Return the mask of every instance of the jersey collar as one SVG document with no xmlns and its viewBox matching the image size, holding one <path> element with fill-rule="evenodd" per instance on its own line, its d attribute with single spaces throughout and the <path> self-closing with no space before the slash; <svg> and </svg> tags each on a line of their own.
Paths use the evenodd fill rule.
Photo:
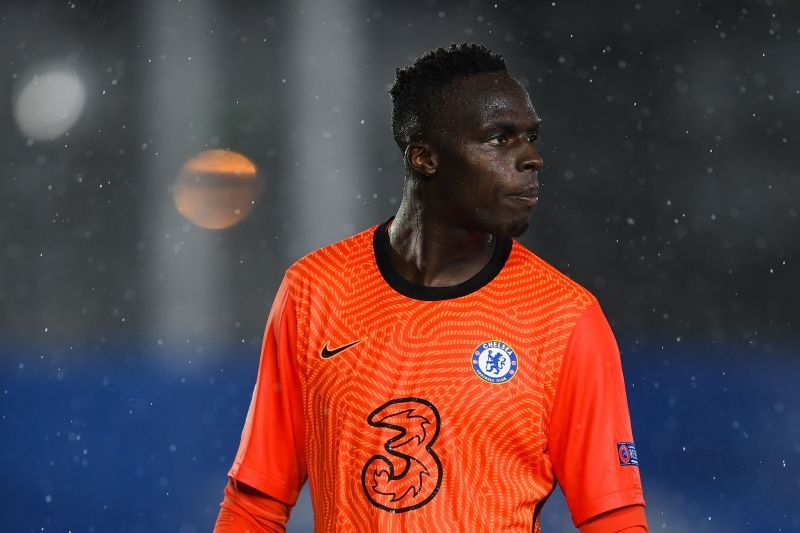
<svg viewBox="0 0 800 533">
<path fill-rule="evenodd" d="M 478 290 L 487 284 L 499 274 L 509 257 L 513 243 L 511 237 L 499 237 L 492 256 L 484 268 L 469 279 L 456 285 L 445 287 L 430 287 L 414 283 L 406 279 L 397 272 L 391 260 L 389 238 L 387 229 L 394 217 L 390 218 L 378 225 L 373 235 L 373 249 L 378 268 L 383 278 L 393 289 L 407 297 L 418 300 L 433 301 L 452 299 L 468 295 Z"/>
</svg>

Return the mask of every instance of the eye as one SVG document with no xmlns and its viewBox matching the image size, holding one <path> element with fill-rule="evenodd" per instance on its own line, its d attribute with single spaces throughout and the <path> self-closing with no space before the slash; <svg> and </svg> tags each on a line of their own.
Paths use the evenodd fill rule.
<svg viewBox="0 0 800 533">
<path fill-rule="evenodd" d="M 509 140 L 505 134 L 498 134 L 487 141 L 491 144 L 498 145 L 503 144 Z"/>
<path fill-rule="evenodd" d="M 528 134 L 528 138 L 529 142 L 533 143 L 537 141 L 538 137 L 538 132 L 532 132 Z"/>
</svg>

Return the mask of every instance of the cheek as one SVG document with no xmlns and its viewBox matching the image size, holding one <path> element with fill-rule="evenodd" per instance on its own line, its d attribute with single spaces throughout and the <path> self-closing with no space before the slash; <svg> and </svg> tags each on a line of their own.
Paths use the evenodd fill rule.
<svg viewBox="0 0 800 533">
<path fill-rule="evenodd" d="M 510 174 L 503 162 L 494 160 L 486 162 L 481 169 L 481 183 L 482 189 L 486 195 L 494 198 L 501 194 L 502 191 L 506 189 L 508 185 L 507 181 Z"/>
<path fill-rule="evenodd" d="M 494 208 L 503 190 L 507 188 L 506 177 L 513 174 L 507 169 L 504 161 L 490 157 L 483 149 L 464 147 L 465 149 L 448 161 L 453 172 L 452 189 L 445 194 L 451 198 L 459 198 L 459 203 L 481 211 Z"/>
<path fill-rule="evenodd" d="M 501 184 L 501 183 L 509 173 L 503 161 L 497 158 L 491 157 L 484 151 L 475 150 L 473 153 L 467 153 L 464 162 L 464 173 L 470 177 L 479 186 L 484 188 L 493 187 Z"/>
</svg>

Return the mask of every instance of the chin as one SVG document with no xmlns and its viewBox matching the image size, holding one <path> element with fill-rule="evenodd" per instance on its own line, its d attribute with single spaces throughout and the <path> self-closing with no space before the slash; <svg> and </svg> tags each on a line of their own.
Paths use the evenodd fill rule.
<svg viewBox="0 0 800 533">
<path fill-rule="evenodd" d="M 502 223 L 497 225 L 492 233 L 498 237 L 510 237 L 515 238 L 524 234 L 527 230 L 529 226 L 529 219 L 526 217 L 525 219 L 513 220 Z"/>
</svg>

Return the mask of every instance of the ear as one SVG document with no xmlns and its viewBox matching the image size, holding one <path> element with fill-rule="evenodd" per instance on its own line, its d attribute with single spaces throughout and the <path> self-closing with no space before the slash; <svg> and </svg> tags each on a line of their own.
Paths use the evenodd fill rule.
<svg viewBox="0 0 800 533">
<path fill-rule="evenodd" d="M 425 143 L 412 143 L 407 146 L 404 156 L 406 163 L 411 170 L 417 174 L 424 177 L 432 177 L 436 172 L 438 165 L 438 155 L 435 148 L 431 144 Z"/>
</svg>

